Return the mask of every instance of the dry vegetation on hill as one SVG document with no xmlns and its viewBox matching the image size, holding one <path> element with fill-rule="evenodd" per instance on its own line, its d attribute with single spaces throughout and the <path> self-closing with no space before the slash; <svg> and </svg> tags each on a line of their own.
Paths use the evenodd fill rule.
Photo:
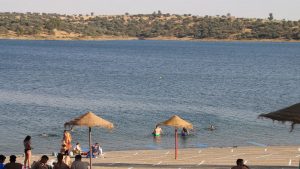
<svg viewBox="0 0 300 169">
<path fill-rule="evenodd" d="M 226 40 L 300 40 L 300 21 L 273 20 L 273 18 L 266 19 L 246 18 L 235 18 L 229 14 L 221 16 L 193 16 L 189 14 L 183 15 L 179 15 L 163 14 L 159 11 L 152 14 L 128 15 L 130 14 L 110 16 L 94 16 L 92 12 L 91 15 L 67 15 L 39 13 L 0 13 L 0 38 L 6 38 L 29 39 L 149 39 L 197 39 Z"/>
</svg>

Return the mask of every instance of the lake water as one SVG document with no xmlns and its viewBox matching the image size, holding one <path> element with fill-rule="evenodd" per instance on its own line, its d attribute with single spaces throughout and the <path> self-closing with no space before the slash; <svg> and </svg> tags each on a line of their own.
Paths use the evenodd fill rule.
<svg viewBox="0 0 300 169">
<path fill-rule="evenodd" d="M 189 137 L 185 139 L 179 138 L 179 148 L 215 146 L 251 146 L 256 144 L 275 145 L 281 145 L 300 144 L 300 128 L 296 127 L 294 133 L 289 133 L 289 124 L 284 125 L 268 120 L 257 119 L 258 114 L 273 111 L 300 102 L 300 43 L 238 42 L 194 42 L 172 41 L 34 41 L 0 40 L 0 47 L 0 153 L 23 153 L 23 147 L 22 142 L 26 135 L 32 135 L 33 153 L 50 153 L 59 150 L 65 122 L 86 112 L 91 111 L 115 124 L 115 129 L 111 131 L 100 128 L 93 128 L 93 141 L 102 143 L 104 151 L 115 150 L 142 149 L 157 149 L 174 148 L 174 129 L 169 127 L 163 127 L 165 134 L 158 143 L 153 139 L 151 133 L 156 123 L 163 121 L 176 114 L 193 123 L 195 129 Z M 80 142 L 83 147 L 87 147 L 88 141 L 88 129 L 84 127 L 78 127 L 72 132 L 73 143 Z M 214 124 L 217 128 L 214 132 L 205 130 L 210 124 Z M 49 137 L 40 136 L 45 132 Z"/>
</svg>

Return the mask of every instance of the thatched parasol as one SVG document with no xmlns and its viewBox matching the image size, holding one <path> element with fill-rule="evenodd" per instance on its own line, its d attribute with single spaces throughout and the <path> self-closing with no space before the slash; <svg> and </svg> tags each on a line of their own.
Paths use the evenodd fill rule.
<svg viewBox="0 0 300 169">
<path fill-rule="evenodd" d="M 92 112 L 88 112 L 70 121 L 65 123 L 64 126 L 66 127 L 68 126 L 72 128 L 74 126 L 85 126 L 89 127 L 89 140 L 90 158 L 90 169 L 92 168 L 92 160 L 91 162 L 92 156 L 91 139 L 91 127 L 101 127 L 111 129 L 114 127 L 112 123 L 108 121 L 103 119 L 96 115 Z"/>
<path fill-rule="evenodd" d="M 184 120 L 178 116 L 176 115 L 173 116 L 169 119 L 166 121 L 159 123 L 157 124 L 159 125 L 163 125 L 175 127 L 175 159 L 177 159 L 178 142 L 177 139 L 177 130 L 178 128 L 182 128 L 184 127 L 188 129 L 193 129 L 193 125 L 190 123 Z"/>
<path fill-rule="evenodd" d="M 283 122 L 287 122 L 287 121 L 292 123 L 291 128 L 291 132 L 294 128 L 295 123 L 296 124 L 300 124 L 300 103 L 298 103 L 293 105 L 270 113 L 264 114 L 259 115 L 259 117 L 265 118 L 269 118 L 273 120 Z"/>
</svg>

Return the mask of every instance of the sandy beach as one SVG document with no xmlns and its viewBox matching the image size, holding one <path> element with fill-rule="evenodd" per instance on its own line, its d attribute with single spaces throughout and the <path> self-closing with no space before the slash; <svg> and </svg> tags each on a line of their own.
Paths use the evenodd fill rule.
<svg viewBox="0 0 300 169">
<path fill-rule="evenodd" d="M 174 159 L 174 149 L 158 150 L 141 150 L 119 151 L 115 151 L 105 152 L 104 158 L 99 157 L 93 159 L 93 168 L 105 168 L 109 169 L 116 168 L 129 169 L 164 168 L 174 168 L 178 169 L 189 168 L 218 169 L 228 169 L 235 164 L 236 159 L 240 158 L 244 159 L 245 163 L 253 169 L 273 169 L 298 168 L 300 153 L 300 146 L 272 146 L 268 147 L 237 147 L 215 148 L 207 148 L 179 149 L 179 156 L 177 160 Z M 41 155 L 33 154 L 32 161 L 35 161 L 39 159 Z M 23 157 L 19 156 L 17 160 L 19 162 L 23 162 Z M 55 156 L 49 155 L 51 161 L 55 160 Z M 83 158 L 87 163 L 90 159 Z"/>
<path fill-rule="evenodd" d="M 3 40 L 8 40 L 6 39 L 13 40 L 55 40 L 70 41 L 68 40 L 75 41 L 101 41 L 122 40 L 141 40 L 137 37 L 119 36 L 112 36 L 108 35 L 102 36 L 94 36 L 96 37 L 88 36 L 82 36 L 78 34 L 68 34 L 64 32 L 60 31 L 56 31 L 56 35 L 47 35 L 45 34 L 33 36 L 25 35 L 19 36 L 8 34 L 0 34 L 0 39 Z M 219 39 L 209 38 L 197 39 L 190 37 L 179 38 L 175 37 L 164 37 L 158 36 L 160 37 L 146 38 L 142 39 L 145 40 L 152 40 L 173 41 L 188 41 L 209 42 L 294 42 L 299 43 L 300 41 L 298 40 L 276 39 L 240 39 L 242 40 L 236 39 Z"/>
</svg>

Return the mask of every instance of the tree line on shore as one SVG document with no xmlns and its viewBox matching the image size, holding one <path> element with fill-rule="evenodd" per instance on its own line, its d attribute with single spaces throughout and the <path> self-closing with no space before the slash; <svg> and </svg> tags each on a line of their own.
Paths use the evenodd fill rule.
<svg viewBox="0 0 300 169">
<path fill-rule="evenodd" d="M 36 13 L 24 13 L 8 12 L 0 13 L 0 35 L 31 36 L 38 36 L 42 34 L 51 35 L 55 35 L 55 31 L 62 31 L 68 34 L 75 34 L 82 38 L 87 37 L 116 36 L 123 37 L 149 38 L 166 37 L 201 39 L 225 39 L 240 40 L 265 39 L 300 40 L 300 20 L 296 21 L 284 20 L 274 20 L 273 13 L 269 15 L 268 19 L 250 18 L 238 18 L 234 17 L 229 14 L 220 16 L 194 16 L 190 14 L 178 15 L 168 13 L 164 14 L 160 11 L 149 14 L 143 14 L 131 15 L 127 13 L 123 15 L 101 16 L 94 16 L 94 12 L 88 15 L 66 15 L 58 14 Z"/>
</svg>

